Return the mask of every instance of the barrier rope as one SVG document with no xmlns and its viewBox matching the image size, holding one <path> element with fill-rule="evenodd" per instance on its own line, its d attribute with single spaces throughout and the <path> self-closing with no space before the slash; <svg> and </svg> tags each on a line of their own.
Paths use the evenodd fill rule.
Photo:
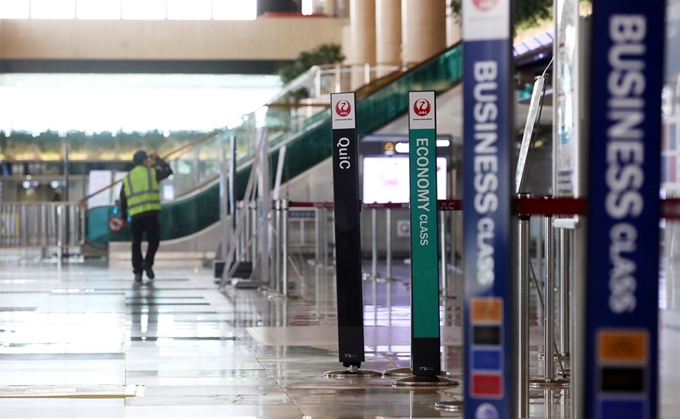
<svg viewBox="0 0 680 419">
<path fill-rule="evenodd" d="M 531 198 L 518 198 L 514 200 L 513 207 L 515 214 L 525 216 L 581 216 L 586 214 L 587 200 L 580 198 L 529 197 Z M 667 220 L 680 221 L 680 198 L 671 198 L 660 201 L 661 207 L 661 217 Z M 289 208 L 303 208 L 334 209 L 334 202 L 312 202 L 290 201 Z M 437 200 L 437 207 L 438 211 L 463 211 L 463 200 Z M 410 207 L 409 203 L 364 203 L 361 208 L 368 209 L 406 209 Z"/>
</svg>

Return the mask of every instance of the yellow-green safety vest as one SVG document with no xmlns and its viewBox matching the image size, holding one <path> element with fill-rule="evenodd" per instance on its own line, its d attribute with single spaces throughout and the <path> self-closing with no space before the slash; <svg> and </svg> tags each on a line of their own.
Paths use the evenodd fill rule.
<svg viewBox="0 0 680 419">
<path fill-rule="evenodd" d="M 132 217 L 147 212 L 161 210 L 161 206 L 159 190 L 159 185 L 156 176 L 155 170 L 144 166 L 136 166 L 123 180 L 124 188 L 127 201 L 128 214 Z"/>
</svg>

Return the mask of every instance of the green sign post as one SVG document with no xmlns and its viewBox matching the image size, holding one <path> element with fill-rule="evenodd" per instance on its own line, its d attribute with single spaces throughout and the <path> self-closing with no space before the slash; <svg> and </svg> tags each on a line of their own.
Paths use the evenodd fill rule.
<svg viewBox="0 0 680 419">
<path fill-rule="evenodd" d="M 410 134 L 409 146 L 411 240 L 412 310 L 412 360 L 413 372 L 416 377 L 426 376 L 433 377 L 441 373 L 440 347 L 438 238 L 437 207 L 436 121 L 435 92 L 409 92 L 409 130 Z"/>
</svg>

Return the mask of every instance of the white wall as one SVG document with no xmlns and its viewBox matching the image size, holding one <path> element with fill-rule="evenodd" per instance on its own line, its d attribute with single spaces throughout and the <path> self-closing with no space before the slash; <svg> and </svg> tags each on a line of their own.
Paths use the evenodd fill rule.
<svg viewBox="0 0 680 419">
<path fill-rule="evenodd" d="M 342 27 L 347 24 L 347 19 L 325 18 L 266 18 L 249 21 L 187 21 L 171 20 L 149 21 L 123 20 L 40 20 L 36 19 L 0 21 L 0 59 L 34 59 L 181 60 L 293 60 L 301 53 L 324 43 L 342 44 Z"/>
</svg>

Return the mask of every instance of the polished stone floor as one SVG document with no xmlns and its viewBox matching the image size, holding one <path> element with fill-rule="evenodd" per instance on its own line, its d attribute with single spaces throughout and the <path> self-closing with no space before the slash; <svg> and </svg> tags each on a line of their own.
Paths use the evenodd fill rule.
<svg viewBox="0 0 680 419">
<path fill-rule="evenodd" d="M 92 267 L 4 267 L 0 271 L 0 418 L 194 418 L 213 417 L 236 418 L 404 418 L 457 417 L 461 414 L 436 411 L 435 402 L 461 398 L 462 387 L 405 389 L 392 386 L 392 378 L 350 379 L 324 379 L 323 372 L 338 368 L 334 282 L 333 270 L 310 268 L 296 281 L 292 298 L 284 299 L 263 291 L 228 288 L 220 293 L 208 271 L 161 271 L 153 285 L 133 286 L 127 271 Z M 366 368 L 379 371 L 409 365 L 409 290 L 407 282 L 378 283 L 365 280 Z M 680 360 L 666 355 L 680 349 L 680 318 L 664 316 L 662 348 L 663 418 L 676 419 L 680 404 Z M 460 329 L 461 313 L 457 299 L 450 299 L 442 310 L 443 367 L 452 379 L 461 380 L 462 357 Z M 568 394 L 532 393 L 531 417 L 570 417 L 564 402 Z M 540 330 L 532 327 L 532 375 L 540 376 Z"/>
</svg>

